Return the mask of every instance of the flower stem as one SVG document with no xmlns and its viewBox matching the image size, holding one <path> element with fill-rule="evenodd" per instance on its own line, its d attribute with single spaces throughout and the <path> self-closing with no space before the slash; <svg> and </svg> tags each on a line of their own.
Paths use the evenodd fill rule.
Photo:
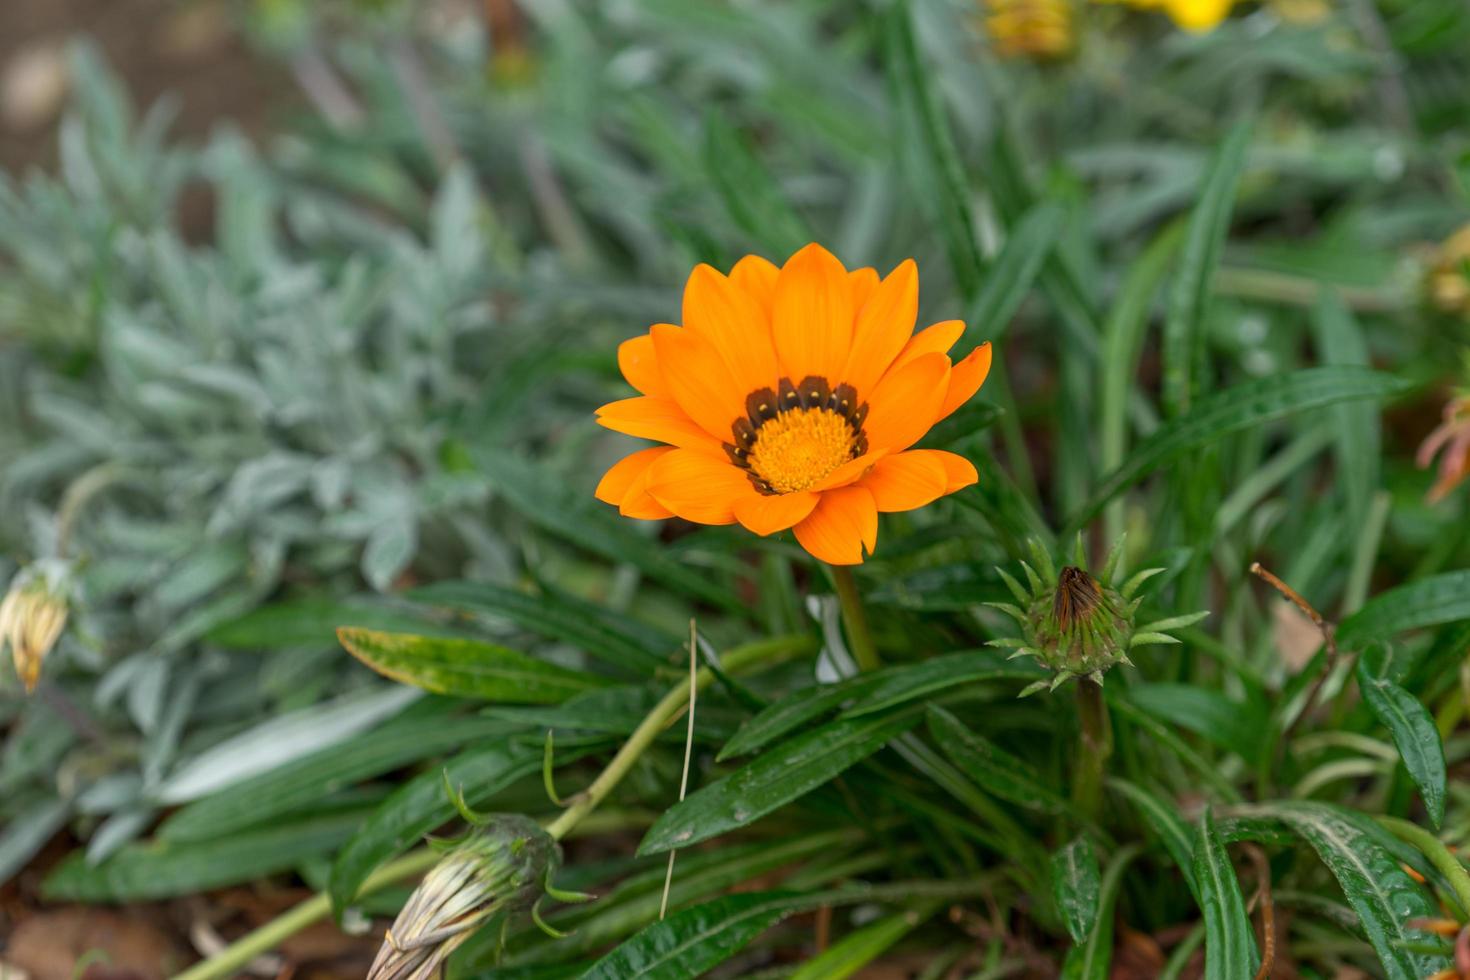
<svg viewBox="0 0 1470 980">
<path fill-rule="evenodd" d="M 687 704 L 691 685 L 682 680 L 653 708 L 602 773 L 574 804 L 547 825 L 546 830 L 555 839 L 562 839 L 596 808 L 633 766 L 642 753 Z M 323 891 L 233 943 L 221 952 L 181 973 L 173 980 L 216 980 L 236 974 L 255 957 L 273 949 L 283 941 L 331 913 L 330 897 Z M 776 663 L 811 651 L 815 645 L 811 636 L 794 634 L 751 643 L 732 650 L 722 658 L 721 667 L 731 675 L 758 666 Z M 381 868 L 365 880 L 358 892 L 364 896 L 394 882 L 429 870 L 444 856 L 428 849 L 419 849 Z M 696 688 L 702 690 L 714 682 L 714 673 L 706 666 L 695 675 Z"/>
<path fill-rule="evenodd" d="M 878 668 L 881 664 L 868 625 L 860 594 L 850 567 L 833 564 L 831 569 L 848 635 L 850 650 L 860 670 L 865 672 Z"/>
<path fill-rule="evenodd" d="M 1077 707 L 1081 730 L 1080 748 L 1081 752 L 1079 769 L 1074 782 L 1074 799 L 1082 813 L 1093 820 L 1097 817 L 1101 804 L 1101 791 L 1113 745 L 1110 719 L 1101 686 L 1089 678 L 1084 677 L 1077 680 Z"/>
</svg>

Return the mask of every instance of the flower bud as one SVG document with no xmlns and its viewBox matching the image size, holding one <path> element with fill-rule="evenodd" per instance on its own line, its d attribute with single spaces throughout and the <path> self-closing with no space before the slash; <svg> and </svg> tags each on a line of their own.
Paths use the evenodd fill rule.
<svg viewBox="0 0 1470 980">
<path fill-rule="evenodd" d="M 1055 571 L 1051 558 L 1037 541 L 1030 544 L 1036 568 L 1022 561 L 1028 585 L 1024 586 L 1001 568 L 997 570 L 1019 604 L 989 603 L 1012 617 L 1021 628 L 1022 636 L 996 639 L 990 645 L 1016 648 L 1012 657 L 1031 656 L 1054 673 L 1050 679 L 1039 681 L 1023 690 L 1021 696 L 1057 687 L 1071 678 L 1087 676 L 1101 684 L 1104 672 L 1117 664 L 1132 665 L 1127 653 L 1137 645 L 1180 642 L 1166 631 L 1193 624 L 1208 614 L 1200 612 L 1135 627 L 1134 618 L 1142 599 L 1135 595 L 1143 582 L 1163 569 L 1144 569 L 1118 585 L 1122 540 L 1114 545 L 1099 579 L 1089 573 L 1079 537 L 1074 564 Z"/>
<path fill-rule="evenodd" d="M 0 607 L 0 653 L 9 645 L 16 671 L 28 693 L 33 691 L 39 679 L 42 664 L 65 628 L 69 610 L 70 570 L 65 563 L 53 560 L 39 562 L 21 569 L 14 577 Z"/>
<path fill-rule="evenodd" d="M 533 906 L 545 891 L 543 885 L 559 860 L 558 844 L 537 824 L 525 816 L 500 814 L 491 816 L 452 847 L 442 860 L 423 878 L 388 931 L 368 975 L 368 980 L 425 980 L 437 976 L 448 956 L 497 913 L 519 911 Z"/>
</svg>

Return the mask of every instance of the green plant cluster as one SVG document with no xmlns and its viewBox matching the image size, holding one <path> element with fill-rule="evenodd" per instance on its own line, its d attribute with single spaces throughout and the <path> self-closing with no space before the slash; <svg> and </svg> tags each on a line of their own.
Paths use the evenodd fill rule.
<svg viewBox="0 0 1470 980">
<path fill-rule="evenodd" d="M 533 3 L 497 31 L 391 10 L 255 28 L 299 72 L 316 115 L 260 149 L 226 130 L 200 150 L 173 145 L 156 113 L 134 124 L 115 85 L 82 53 L 78 107 L 62 130 L 60 177 L 0 182 L 0 542 L 16 562 L 61 557 L 76 563 L 72 621 L 34 699 L 0 695 L 9 730 L 0 771 L 0 874 L 11 875 L 63 826 L 87 842 L 45 878 L 49 898 L 107 903 L 165 899 L 274 875 L 297 875 L 321 895 L 188 976 L 220 977 L 319 917 L 397 916 L 407 880 L 440 859 L 420 841 L 478 807 L 536 818 L 567 852 L 555 883 L 598 896 L 532 920 L 495 911 L 448 961 L 453 977 L 843 977 L 885 956 L 916 957 L 924 976 L 1107 978 L 1122 929 L 1156 939 L 1157 976 L 1242 980 L 1266 965 L 1324 978 L 1349 965 L 1395 980 L 1418 980 L 1450 965 L 1452 935 L 1470 915 L 1470 875 L 1452 849 L 1470 839 L 1464 663 L 1470 643 L 1470 487 L 1433 506 L 1413 453 L 1458 385 L 1466 314 L 1430 302 L 1436 245 L 1470 220 L 1470 13 L 1459 0 L 1362 1 L 1301 25 L 1251 5 L 1205 36 L 1117 7 L 1076 6 L 1076 52 L 1045 64 L 996 58 L 970 3 Z M 777 261 L 815 239 L 855 266 L 918 260 L 922 323 L 956 316 L 999 353 L 982 395 L 925 438 L 976 463 L 980 484 L 886 523 L 880 547 L 845 592 L 787 536 L 625 521 L 591 493 L 629 441 L 596 429 L 591 409 L 624 394 L 615 343 L 677 313 L 681 276 L 755 251 Z M 1007 660 L 1005 603 L 1041 593 L 1013 576 L 1022 563 L 1101 567 L 1117 541 L 1122 568 L 1151 569 L 1126 667 L 1056 689 L 1041 657 Z M 1322 617 L 1316 624 L 1251 570 L 1257 561 Z M 803 915 L 827 909 L 833 942 L 818 951 Z M 189 229 L 184 191 L 202 188 L 212 217 Z M 851 649 L 868 640 L 883 666 L 861 671 Z M 1261 942 L 1262 906 L 1276 909 L 1274 941 Z"/>
</svg>

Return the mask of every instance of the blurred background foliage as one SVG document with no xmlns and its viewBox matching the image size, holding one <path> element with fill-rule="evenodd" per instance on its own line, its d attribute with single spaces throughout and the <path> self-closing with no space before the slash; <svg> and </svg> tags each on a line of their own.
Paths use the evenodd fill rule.
<svg viewBox="0 0 1470 980">
<path fill-rule="evenodd" d="M 75 587 L 70 623 L 29 700 L 7 666 L 0 681 L 0 879 L 14 876 L 60 831 L 80 850 L 49 879 L 52 895 L 105 900 L 168 897 L 287 871 L 352 895 L 341 855 L 359 848 L 361 873 L 404 846 L 363 840 L 407 768 L 491 736 L 524 746 L 535 765 L 485 785 L 499 806 L 546 810 L 534 773 L 547 724 L 582 732 L 568 760 L 613 746 L 679 666 L 678 639 L 692 609 L 715 647 L 826 623 L 830 671 L 832 611 L 789 542 L 621 522 L 590 499 L 597 477 L 629 447 L 594 426 L 590 409 L 625 392 L 613 364 L 616 342 L 677 315 L 687 269 L 824 241 L 851 267 L 919 260 L 922 323 L 962 315 L 1004 362 L 976 407 L 935 437 L 981 464 L 981 487 L 893 524 L 862 576 L 887 646 L 919 656 L 983 642 L 1002 627 L 977 604 L 1003 595 L 992 568 L 1104 505 L 1107 532 L 1129 531 L 1130 554 L 1166 566 L 1166 609 L 1212 608 L 1206 657 L 1140 657 L 1153 716 L 1244 781 L 1257 761 L 1175 699 L 1184 681 L 1207 685 L 1209 703 L 1268 727 L 1270 700 L 1316 644 L 1247 581 L 1258 557 L 1333 617 L 1357 611 L 1371 592 L 1464 565 L 1467 549 L 1463 493 L 1431 506 L 1413 452 L 1463 378 L 1466 257 L 1440 245 L 1470 219 L 1470 9 L 1460 0 L 1243 3 L 1211 32 L 1182 32 L 1163 12 L 1055 2 L 1039 40 L 1004 18 L 1025 3 L 911 2 L 312 3 L 262 0 L 220 14 L 292 93 L 250 137 L 221 117 L 200 140 L 172 134 L 170 100 L 140 111 L 93 44 L 68 47 L 53 167 L 0 178 L 0 579 L 40 559 L 66 563 Z M 1176 270 L 1184 225 L 1233 146 L 1240 175 L 1227 237 L 1193 315 L 1200 392 L 1318 365 L 1378 365 L 1414 385 L 1385 415 L 1356 401 L 1218 440 L 1127 496 L 1100 480 L 1173 415 L 1163 347 L 1144 333 L 1193 301 Z M 455 698 L 417 697 L 343 657 L 331 630 L 345 622 L 491 639 L 623 685 L 596 733 L 571 710 L 504 709 L 487 721 Z M 1406 644 L 1426 702 L 1443 695 L 1457 640 L 1431 631 Z M 628 912 L 524 959 L 572 959 L 643 924 Z M 1409 807 L 1406 784 L 1380 763 L 1373 785 L 1330 787 L 1368 809 Z M 651 758 L 627 804 L 658 810 L 676 773 L 676 748 Z M 712 696 L 702 737 L 717 742 L 748 712 L 737 687 Z M 1042 708 L 1000 703 L 986 709 L 1006 739 L 1047 727 Z M 766 859 L 700 878 L 693 860 L 685 902 L 760 874 Z M 1028 755 L 1055 772 L 1068 744 L 1060 736 Z M 1452 790 L 1451 836 L 1470 835 L 1470 815 Z M 811 682 L 810 666 L 791 668 L 777 686 Z M 1176 906 L 1160 904 L 1139 922 L 1169 923 Z M 421 814 L 413 839 L 452 813 Z"/>
</svg>

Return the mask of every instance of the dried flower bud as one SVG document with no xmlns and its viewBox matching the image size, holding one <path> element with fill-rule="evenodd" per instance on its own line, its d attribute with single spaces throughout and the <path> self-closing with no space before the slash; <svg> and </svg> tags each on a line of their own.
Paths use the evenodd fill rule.
<svg viewBox="0 0 1470 980">
<path fill-rule="evenodd" d="M 16 574 L 0 606 L 0 653 L 9 645 L 16 671 L 28 693 L 33 691 L 39 679 L 42 664 L 65 628 L 69 610 L 70 568 L 64 563 L 52 560 L 38 562 L 22 569 Z"/>
<path fill-rule="evenodd" d="M 427 980 L 438 975 L 447 957 L 495 914 L 532 908 L 544 892 L 544 884 L 560 858 L 557 843 L 533 820 L 519 815 L 492 815 L 455 845 L 419 884 L 389 930 L 368 974 L 368 980 Z"/>
<path fill-rule="evenodd" d="M 1051 679 L 1037 682 L 1022 691 L 1022 697 L 1046 688 L 1054 689 L 1070 678 L 1088 676 L 1101 684 L 1104 672 L 1118 663 L 1131 665 L 1128 650 L 1141 645 L 1180 642 L 1166 631 L 1192 624 L 1208 614 L 1201 612 L 1134 627 L 1134 616 L 1142 599 L 1134 596 L 1142 582 L 1163 569 L 1145 569 L 1118 585 L 1122 540 L 1113 546 L 1099 580 L 1088 572 L 1079 537 L 1074 564 L 1055 571 L 1051 558 L 1037 541 L 1030 543 L 1035 566 L 1021 562 L 1029 585 L 1025 586 L 1003 570 L 997 569 L 1019 604 L 990 603 L 1015 619 L 1024 635 L 991 641 L 991 645 L 1015 647 L 1015 656 L 1031 656 L 1054 673 Z"/>
<path fill-rule="evenodd" d="M 1429 503 L 1436 503 L 1443 499 L 1470 475 L 1470 396 L 1455 398 L 1444 406 L 1442 423 L 1420 444 L 1416 457 L 1417 466 L 1427 469 L 1439 455 L 1437 477 L 1426 498 Z"/>
</svg>

